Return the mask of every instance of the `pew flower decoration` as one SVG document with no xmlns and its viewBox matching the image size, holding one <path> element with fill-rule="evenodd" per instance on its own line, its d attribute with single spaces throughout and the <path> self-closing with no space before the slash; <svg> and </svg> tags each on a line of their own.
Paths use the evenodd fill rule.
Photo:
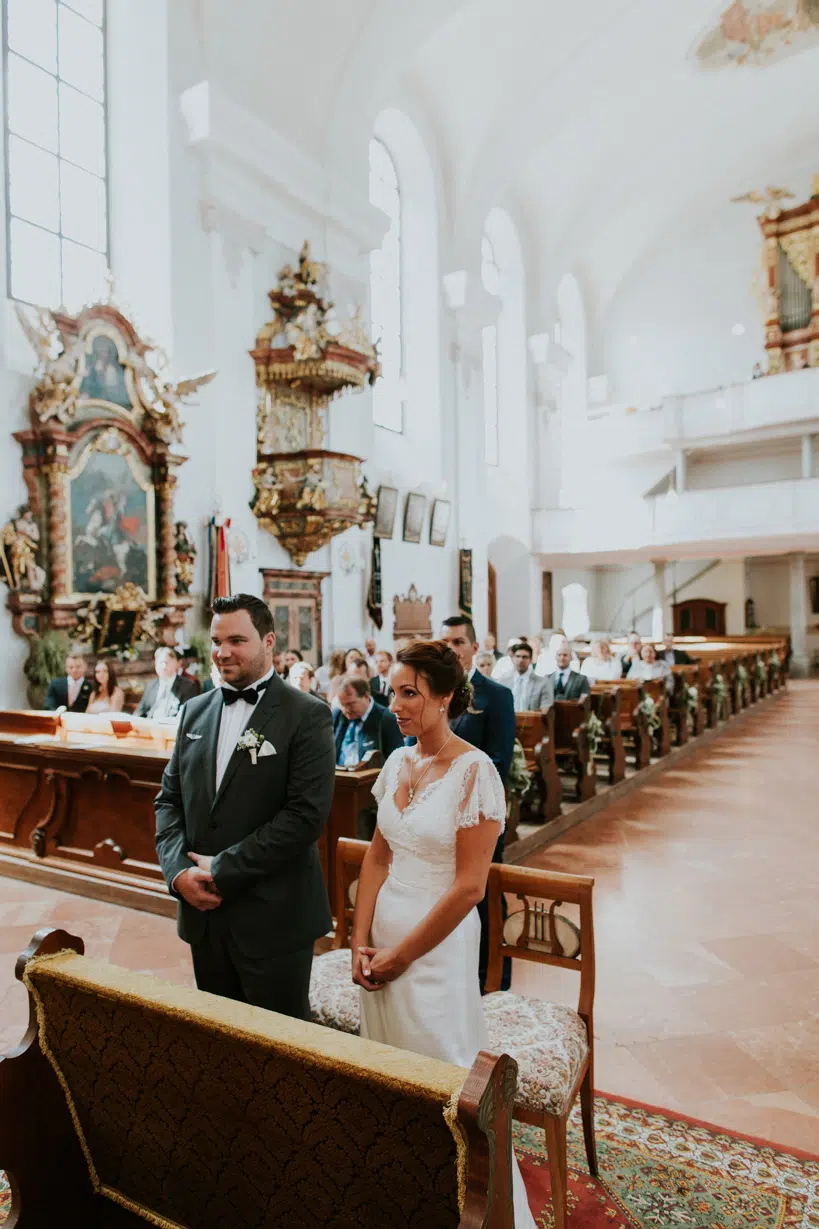
<svg viewBox="0 0 819 1229">
<path fill-rule="evenodd" d="M 531 783 L 532 775 L 527 767 L 525 754 L 522 744 L 516 739 L 514 744 L 512 760 L 506 783 L 508 793 L 519 798 L 525 794 Z"/>
<path fill-rule="evenodd" d="M 736 679 L 738 686 L 740 700 L 743 706 L 747 705 L 748 701 L 749 675 L 747 669 L 743 664 L 739 663 L 736 669 Z"/>
<path fill-rule="evenodd" d="M 638 706 L 638 711 L 645 718 L 649 734 L 652 738 L 656 732 L 660 729 L 661 724 L 661 720 L 656 703 L 651 696 L 645 696 Z"/>
<path fill-rule="evenodd" d="M 686 690 L 686 715 L 689 732 L 693 732 L 699 705 L 699 692 L 697 686 L 689 685 Z"/>
<path fill-rule="evenodd" d="M 263 736 L 257 731 L 249 727 L 240 737 L 237 742 L 237 750 L 245 750 L 249 752 L 253 766 L 255 766 L 260 755 L 274 753 L 272 746 L 266 742 Z M 270 747 L 270 751 L 265 751 L 265 747 Z"/>
<path fill-rule="evenodd" d="M 714 676 L 713 685 L 713 695 L 716 708 L 716 716 L 718 721 L 725 720 L 727 716 L 728 698 L 728 688 L 724 677 L 722 673 L 718 673 Z"/>
<path fill-rule="evenodd" d="M 758 655 L 756 659 L 756 676 L 758 685 L 763 688 L 765 684 L 767 676 L 767 672 L 765 663 L 761 655 Z"/>
<path fill-rule="evenodd" d="M 589 750 L 589 774 L 593 775 L 596 771 L 595 760 L 601 740 L 605 732 L 603 723 L 595 713 L 591 713 L 582 729 L 585 733 Z"/>
<path fill-rule="evenodd" d="M 781 668 L 781 663 L 778 655 L 776 651 L 772 650 L 770 655 L 769 662 L 770 665 L 773 669 L 773 673 L 778 676 Z"/>
</svg>

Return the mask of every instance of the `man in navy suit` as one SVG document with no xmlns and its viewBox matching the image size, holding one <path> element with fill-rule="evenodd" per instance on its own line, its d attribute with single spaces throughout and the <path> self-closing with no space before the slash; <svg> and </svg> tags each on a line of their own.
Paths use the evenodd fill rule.
<svg viewBox="0 0 819 1229">
<path fill-rule="evenodd" d="M 86 659 L 80 653 L 68 652 L 65 663 L 66 675 L 49 680 L 44 706 L 46 710 L 54 710 L 64 707 L 69 711 L 81 713 L 86 711 L 91 696 L 92 686 L 86 678 Z"/>
<path fill-rule="evenodd" d="M 385 761 L 394 750 L 403 745 L 403 739 L 394 715 L 384 706 L 376 703 L 370 693 L 369 681 L 363 678 L 347 675 L 341 685 L 338 693 L 339 707 L 333 717 L 336 752 L 336 762 L 339 767 L 353 767 L 359 764 L 368 751 L 376 750 L 381 752 Z"/>
<path fill-rule="evenodd" d="M 462 616 L 453 616 L 443 621 L 441 636 L 456 653 L 473 686 L 473 700 L 469 710 L 452 723 L 452 729 L 461 738 L 484 751 L 494 763 L 504 783 L 510 769 L 516 735 L 516 728 L 513 695 L 510 689 L 481 674 L 472 663 L 479 650 L 474 625 Z M 481 923 L 481 935 L 479 969 L 480 983 L 484 985 L 488 954 L 488 905 L 486 895 L 478 907 Z M 501 987 L 508 990 L 511 978 L 511 960 L 505 959 Z M 502 832 L 496 846 L 492 861 L 499 863 L 503 862 L 504 836 Z"/>
</svg>

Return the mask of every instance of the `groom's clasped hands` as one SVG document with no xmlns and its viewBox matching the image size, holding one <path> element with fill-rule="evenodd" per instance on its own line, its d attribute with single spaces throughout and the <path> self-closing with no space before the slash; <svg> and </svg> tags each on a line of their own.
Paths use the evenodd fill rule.
<svg viewBox="0 0 819 1229">
<path fill-rule="evenodd" d="M 216 887 L 211 872 L 212 857 L 189 852 L 187 855 L 196 865 L 178 875 L 174 883 L 175 888 L 188 904 L 200 911 L 210 911 L 220 906 L 223 900 Z"/>
</svg>

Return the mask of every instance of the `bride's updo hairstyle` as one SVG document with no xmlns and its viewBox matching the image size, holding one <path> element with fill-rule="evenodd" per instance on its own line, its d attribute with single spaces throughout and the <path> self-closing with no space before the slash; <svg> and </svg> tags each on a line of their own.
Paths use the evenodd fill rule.
<svg viewBox="0 0 819 1229">
<path fill-rule="evenodd" d="M 401 649 L 396 656 L 397 662 L 410 668 L 422 676 L 428 685 L 433 696 L 440 697 L 453 693 L 448 710 L 449 719 L 454 719 L 466 712 L 472 701 L 472 687 L 456 654 L 444 640 L 416 640 Z"/>
</svg>

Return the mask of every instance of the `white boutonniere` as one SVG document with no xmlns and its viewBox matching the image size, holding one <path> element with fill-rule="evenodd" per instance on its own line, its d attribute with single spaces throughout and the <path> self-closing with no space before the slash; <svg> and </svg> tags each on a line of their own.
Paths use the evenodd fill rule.
<svg viewBox="0 0 819 1229">
<path fill-rule="evenodd" d="M 237 750 L 248 750 L 252 762 L 255 767 L 258 757 L 265 757 L 276 754 L 275 747 L 269 742 L 256 730 L 249 728 L 242 734 L 237 743 Z"/>
</svg>

